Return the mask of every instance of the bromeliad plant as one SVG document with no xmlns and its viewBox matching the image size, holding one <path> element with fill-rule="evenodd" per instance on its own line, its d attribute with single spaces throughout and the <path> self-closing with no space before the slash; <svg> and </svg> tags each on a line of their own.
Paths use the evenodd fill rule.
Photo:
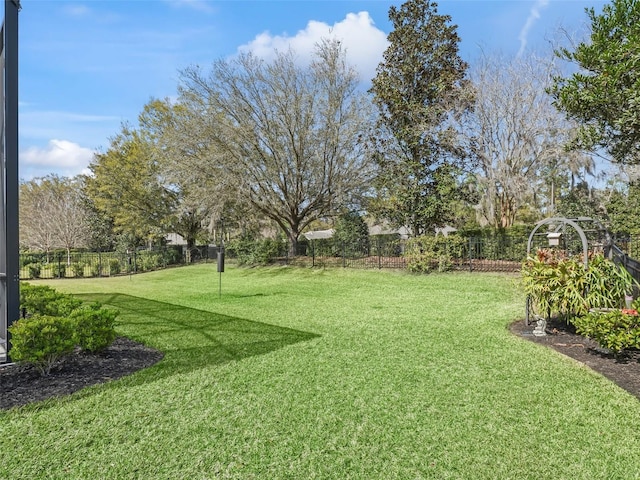
<svg viewBox="0 0 640 480">
<path fill-rule="evenodd" d="M 631 291 L 635 282 L 628 272 L 600 254 L 591 254 L 586 269 L 581 257 L 568 257 L 563 251 L 544 249 L 540 249 L 534 257 L 527 258 L 522 267 L 523 286 L 535 313 L 547 319 L 556 314 L 568 321 L 575 317 L 585 315 L 593 308 L 622 308 L 625 295 Z"/>
</svg>

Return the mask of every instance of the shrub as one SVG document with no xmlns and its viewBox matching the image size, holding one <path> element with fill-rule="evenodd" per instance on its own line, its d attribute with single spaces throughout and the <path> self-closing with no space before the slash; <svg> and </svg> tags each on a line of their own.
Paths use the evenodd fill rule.
<svg viewBox="0 0 640 480">
<path fill-rule="evenodd" d="M 228 243 L 226 249 L 229 256 L 236 258 L 239 265 L 265 265 L 271 262 L 276 258 L 286 254 L 286 244 L 280 240 L 274 239 L 253 240 L 249 239 L 238 239 Z"/>
<path fill-rule="evenodd" d="M 92 277 L 98 277 L 102 276 L 103 270 L 102 272 L 103 266 L 100 262 L 95 262 L 90 264 L 90 273 Z"/>
<path fill-rule="evenodd" d="M 53 367 L 60 359 L 74 350 L 75 344 L 73 337 L 74 323 L 71 319 L 63 317 L 37 315 L 30 318 L 22 318 L 9 327 L 12 340 L 11 356 L 14 361 L 32 364 L 44 375 L 48 375 Z"/>
<path fill-rule="evenodd" d="M 63 263 L 54 263 L 53 266 L 53 273 L 54 277 L 59 278 L 64 278 L 66 275 L 66 265 Z"/>
<path fill-rule="evenodd" d="M 582 256 L 568 257 L 560 250 L 539 249 L 535 257 L 529 257 L 524 263 L 521 271 L 524 290 L 529 297 L 536 312 L 547 318 L 556 313 L 568 320 L 577 316 L 584 315 L 592 308 L 618 308 L 624 306 L 624 295 L 631 290 L 635 282 L 627 271 L 608 260 L 602 254 L 592 255 L 585 270 Z"/>
<path fill-rule="evenodd" d="M 20 288 L 20 300 L 21 308 L 29 315 L 33 316 L 37 315 L 46 316 L 69 316 L 73 310 L 77 309 L 83 302 L 71 296 L 56 291 L 48 286 L 40 285 L 32 285 L 28 283 L 22 282 Z"/>
<path fill-rule="evenodd" d="M 31 263 L 27 265 L 27 266 L 29 274 L 29 278 L 34 279 L 40 278 L 42 267 L 43 266 L 39 263 Z"/>
<path fill-rule="evenodd" d="M 464 257 L 464 251 L 466 247 L 466 240 L 456 235 L 450 235 L 446 237 L 442 236 L 423 236 L 412 238 L 407 243 L 404 255 L 406 262 L 408 271 L 419 273 L 427 273 L 435 270 L 440 271 L 446 271 L 451 269 L 453 265 L 453 260 Z"/>
<path fill-rule="evenodd" d="M 81 262 L 71 263 L 71 272 L 72 270 L 74 276 L 77 277 L 82 277 L 84 276 L 84 272 L 85 264 Z"/>
<path fill-rule="evenodd" d="M 145 271 L 157 269 L 162 263 L 162 258 L 160 254 L 151 252 L 141 252 L 138 256 L 138 266 L 140 270 Z"/>
<path fill-rule="evenodd" d="M 582 317 L 576 317 L 572 321 L 576 328 L 577 333 L 594 340 L 602 347 L 607 348 L 617 355 L 625 349 L 636 348 L 640 348 L 640 318 L 636 312 L 630 313 L 617 309 L 604 312 L 593 311 Z"/>
<path fill-rule="evenodd" d="M 74 325 L 74 344 L 78 346 L 83 350 L 93 353 L 99 352 L 109 346 L 116 339 L 115 324 L 115 319 L 118 315 L 118 311 L 101 308 L 100 304 L 96 303 L 85 307 L 78 308 L 71 313 L 70 318 Z"/>
<path fill-rule="evenodd" d="M 109 258 L 109 275 L 116 275 L 120 273 L 121 271 L 121 267 L 119 259 L 115 258 L 111 258 L 110 260 Z"/>
</svg>

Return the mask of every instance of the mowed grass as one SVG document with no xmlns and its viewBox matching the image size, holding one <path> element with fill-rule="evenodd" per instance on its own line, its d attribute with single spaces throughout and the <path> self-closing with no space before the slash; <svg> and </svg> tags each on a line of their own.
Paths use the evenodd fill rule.
<svg viewBox="0 0 640 480">
<path fill-rule="evenodd" d="M 120 309 L 118 332 L 165 351 L 162 363 L 126 378 L 84 390 L 69 397 L 0 413 L 0 478 L 13 479 L 421 479 L 640 479 L 640 401 L 575 361 L 509 334 L 506 325 L 523 314 L 523 299 L 515 287 L 517 276 L 463 273 L 422 276 L 383 271 L 287 269 L 228 269 L 222 276 L 222 297 L 218 298 L 218 276 L 212 263 L 128 277 L 47 282 L 60 290 L 94 298 Z"/>
</svg>

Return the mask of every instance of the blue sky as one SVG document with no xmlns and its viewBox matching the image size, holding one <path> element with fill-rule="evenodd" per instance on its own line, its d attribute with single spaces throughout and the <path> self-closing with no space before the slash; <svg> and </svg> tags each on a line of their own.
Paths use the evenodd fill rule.
<svg viewBox="0 0 640 480">
<path fill-rule="evenodd" d="M 95 151 L 107 149 L 110 137 L 118 133 L 122 122 L 135 122 L 144 105 L 152 98 L 176 97 L 180 69 L 197 64 L 206 67 L 214 60 L 233 56 L 240 51 L 251 51 L 268 58 L 274 51 L 291 45 L 301 56 L 310 51 L 318 40 L 330 33 L 340 38 L 346 46 L 350 62 L 357 66 L 365 83 L 371 78 L 386 46 L 386 37 L 389 32 L 388 8 L 403 2 L 380 1 L 300 0 L 278 1 L 132 0 L 85 1 L 23 0 L 19 17 L 20 43 L 20 177 L 26 180 L 51 173 L 74 175 L 85 171 Z M 597 0 L 444 0 L 439 2 L 439 12 L 451 15 L 462 39 L 461 55 L 472 64 L 482 51 L 516 55 L 528 50 L 544 50 L 561 26 L 569 32 L 584 32 L 586 27 L 585 6 L 601 9 L 604 2 Z"/>
</svg>

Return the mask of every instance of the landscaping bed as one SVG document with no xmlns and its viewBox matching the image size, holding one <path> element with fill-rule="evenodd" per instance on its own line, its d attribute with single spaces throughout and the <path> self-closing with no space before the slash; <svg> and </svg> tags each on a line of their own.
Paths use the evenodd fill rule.
<svg viewBox="0 0 640 480">
<path fill-rule="evenodd" d="M 511 332 L 527 340 L 547 346 L 586 365 L 593 370 L 601 374 L 619 386 L 640 399 L 640 351 L 634 350 L 626 351 L 617 356 L 605 349 L 600 347 L 596 342 L 575 333 L 575 329 L 572 325 L 560 320 L 552 319 L 547 325 L 547 336 L 534 336 L 532 333 L 534 325 L 527 326 L 524 320 L 516 321 L 510 325 Z"/>
<path fill-rule="evenodd" d="M 67 356 L 47 375 L 41 375 L 36 368 L 26 365 L 12 365 L 0 366 L 0 409 L 6 409 L 47 399 L 71 394 L 83 388 L 116 379 L 133 373 L 156 363 L 162 359 L 163 354 L 157 350 L 150 348 L 124 337 L 118 337 L 107 349 L 97 355 L 80 352 Z"/>
</svg>

